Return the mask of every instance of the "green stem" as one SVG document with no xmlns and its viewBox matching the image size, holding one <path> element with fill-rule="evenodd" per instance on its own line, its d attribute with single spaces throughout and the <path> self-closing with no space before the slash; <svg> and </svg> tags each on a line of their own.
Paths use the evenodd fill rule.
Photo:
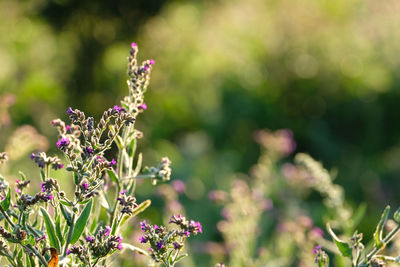
<svg viewBox="0 0 400 267">
<path fill-rule="evenodd" d="M 398 225 L 382 240 L 382 244 L 380 247 L 376 247 L 368 254 L 366 258 L 362 263 L 357 266 L 361 267 L 364 261 L 368 263 L 372 258 L 375 255 L 381 250 L 386 247 L 386 246 L 400 230 L 400 225 Z"/>
<path fill-rule="evenodd" d="M 66 251 L 67 253 L 68 246 L 71 240 L 73 231 L 74 230 L 75 218 L 76 214 L 74 213 L 73 212 L 72 221 L 68 232 L 67 239 L 65 245 L 64 251 L 63 255 L 66 256 Z"/>
<path fill-rule="evenodd" d="M 14 223 L 12 222 L 10 218 L 1 205 L 0 206 L 0 211 L 6 219 L 10 225 L 14 228 Z"/>
<path fill-rule="evenodd" d="M 30 244 L 26 245 L 27 246 L 21 244 L 21 246 L 23 246 L 26 250 L 30 250 L 38 257 L 40 262 L 45 266 L 48 266 L 48 264 L 46 260 L 36 249 L 37 248 L 32 247 Z"/>
</svg>

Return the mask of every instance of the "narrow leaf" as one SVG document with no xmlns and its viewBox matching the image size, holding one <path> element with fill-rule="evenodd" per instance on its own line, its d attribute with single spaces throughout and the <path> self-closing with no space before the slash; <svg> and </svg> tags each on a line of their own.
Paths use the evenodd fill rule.
<svg viewBox="0 0 400 267">
<path fill-rule="evenodd" d="M 327 228 L 328 232 L 334 240 L 335 243 L 342 255 L 342 256 L 350 258 L 352 258 L 352 250 L 350 246 L 347 242 L 340 240 L 336 235 L 331 228 L 329 224 L 327 224 Z"/>
<path fill-rule="evenodd" d="M 68 225 L 71 225 L 72 221 L 71 213 L 69 212 L 68 208 L 64 207 L 61 203 L 60 206 L 61 212 L 63 215 L 63 216 L 67 222 Z"/>
<path fill-rule="evenodd" d="M 11 199 L 10 188 L 8 188 L 8 191 L 6 196 L 4 200 L 3 201 L 2 200 L 0 204 L 4 211 L 7 211 L 9 208 L 11 202 L 10 199 Z"/>
<path fill-rule="evenodd" d="M 56 228 L 56 232 L 59 242 L 60 240 L 61 245 L 65 244 L 64 243 L 64 239 L 62 233 L 61 227 L 60 216 L 58 215 L 56 219 L 55 228 Z"/>
<path fill-rule="evenodd" d="M 57 250 L 60 250 L 58 241 L 56 235 L 54 227 L 54 224 L 46 210 L 42 208 L 40 208 L 42 214 L 45 222 L 47 234 L 49 239 L 50 243 L 51 246 L 57 248 Z"/>
<path fill-rule="evenodd" d="M 107 170 L 107 173 L 113 182 L 118 183 L 118 179 L 117 176 L 113 170 Z"/>
<path fill-rule="evenodd" d="M 138 207 L 133 211 L 132 216 L 133 217 L 137 215 L 145 210 L 150 206 L 151 202 L 152 201 L 148 199 L 148 200 L 145 201 L 138 205 Z"/>
<path fill-rule="evenodd" d="M 77 220 L 75 225 L 74 228 L 70 244 L 72 245 L 78 241 L 81 235 L 82 234 L 88 220 L 89 216 L 91 212 L 92 204 L 92 200 L 91 198 L 89 202 L 86 206 L 82 212 L 80 216 Z"/>
<path fill-rule="evenodd" d="M 133 158 L 132 157 L 134 156 L 136 148 L 136 139 L 134 138 L 133 137 L 128 147 L 128 153 L 129 157 Z"/>
<path fill-rule="evenodd" d="M 386 223 L 390 209 L 390 206 L 388 205 L 383 212 L 381 216 L 381 218 L 377 226 L 374 235 L 375 245 L 378 249 L 379 248 L 383 245 L 382 241 L 383 229 L 385 223 Z"/>
</svg>

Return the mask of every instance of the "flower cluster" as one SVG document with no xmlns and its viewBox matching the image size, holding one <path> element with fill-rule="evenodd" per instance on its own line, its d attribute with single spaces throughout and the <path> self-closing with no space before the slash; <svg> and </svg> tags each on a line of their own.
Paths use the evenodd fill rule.
<svg viewBox="0 0 400 267">
<path fill-rule="evenodd" d="M 142 243 L 149 243 L 150 245 L 149 252 L 154 261 L 159 262 L 168 262 L 172 263 L 172 267 L 180 258 L 180 252 L 182 249 L 186 238 L 192 235 L 197 235 L 198 233 L 202 233 L 202 227 L 200 223 L 192 220 L 187 220 L 183 215 L 173 215 L 168 223 L 177 225 L 178 229 L 172 229 L 168 230 L 163 226 L 153 225 L 147 224 L 145 220 L 140 223 L 140 227 L 144 234 L 140 237 L 139 241 Z"/>
<path fill-rule="evenodd" d="M 121 211 L 122 214 L 126 214 L 130 216 L 133 214 L 134 209 L 138 207 L 138 206 L 136 203 L 136 198 L 131 196 L 127 196 L 125 191 L 121 191 L 120 195 L 117 199 L 122 208 Z"/>
<path fill-rule="evenodd" d="M 325 251 L 323 251 L 321 246 L 319 245 L 315 247 L 312 252 L 315 254 L 315 262 L 316 264 L 317 262 L 318 266 L 325 267 L 329 267 L 329 259 Z"/>
<path fill-rule="evenodd" d="M 106 226 L 106 227 L 98 231 L 96 235 L 89 235 L 85 238 L 86 244 L 85 246 L 75 245 L 68 249 L 66 255 L 74 254 L 81 258 L 85 258 L 89 257 L 89 255 L 95 259 L 99 259 L 105 257 L 110 254 L 117 250 L 122 250 L 123 246 L 122 245 L 122 239 L 123 239 L 121 235 L 115 236 L 117 235 L 111 235 L 111 226 Z"/>
<path fill-rule="evenodd" d="M 42 152 L 38 153 L 32 153 L 30 157 L 40 168 L 45 168 L 46 166 L 50 166 L 55 170 L 61 169 L 65 166 L 61 163 L 61 160 L 56 156 L 52 157 L 48 157 L 45 152 Z"/>
<path fill-rule="evenodd" d="M 30 180 L 22 181 L 18 179 L 17 179 L 15 183 L 16 183 L 16 187 L 15 190 L 17 194 L 20 194 L 24 188 L 27 188 L 29 186 Z"/>
<path fill-rule="evenodd" d="M 148 174 L 152 177 L 152 181 L 153 185 L 155 185 L 160 181 L 166 181 L 170 180 L 171 174 L 171 162 L 168 157 L 163 157 L 161 160 L 160 164 L 156 167 L 152 166 L 153 167 L 147 167 L 144 169 L 144 173 Z"/>
</svg>

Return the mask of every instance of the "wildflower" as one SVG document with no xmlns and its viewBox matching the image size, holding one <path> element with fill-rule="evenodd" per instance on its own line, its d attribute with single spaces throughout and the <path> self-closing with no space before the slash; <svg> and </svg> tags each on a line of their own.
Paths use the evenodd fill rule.
<svg viewBox="0 0 400 267">
<path fill-rule="evenodd" d="M 155 64 L 155 60 L 154 59 L 150 59 L 150 64 L 153 65 Z"/>
<path fill-rule="evenodd" d="M 136 48 L 137 46 L 138 45 L 134 42 L 132 42 L 131 45 L 132 48 Z"/>
<path fill-rule="evenodd" d="M 86 190 L 88 189 L 88 183 L 84 183 L 81 185 L 82 187 L 83 188 Z"/>
<path fill-rule="evenodd" d="M 143 103 L 137 107 L 141 110 L 146 110 L 147 108 L 147 107 L 146 103 Z"/>
<path fill-rule="evenodd" d="M 317 252 L 320 251 L 322 247 L 319 245 L 318 245 L 311 251 L 315 254 L 319 253 Z"/>
<path fill-rule="evenodd" d="M 125 189 L 121 191 L 120 194 L 123 195 L 127 192 L 126 191 Z"/>
<path fill-rule="evenodd" d="M 157 241 L 155 245 L 155 247 L 159 250 L 161 250 L 163 247 L 163 243 L 161 241 Z"/>
<path fill-rule="evenodd" d="M 72 108 L 70 107 L 68 108 L 66 113 L 70 115 L 71 114 L 73 113 Z"/>
<path fill-rule="evenodd" d="M 62 138 L 58 140 L 56 144 L 59 149 L 63 150 L 67 149 L 66 148 L 69 144 L 70 143 L 68 138 L 66 137 L 62 137 Z"/>
<path fill-rule="evenodd" d="M 149 241 L 143 236 L 142 235 L 139 239 L 140 243 L 146 243 Z"/>
<path fill-rule="evenodd" d="M 115 105 L 113 108 L 114 111 L 118 113 L 121 113 L 124 109 L 123 108 L 118 106 L 119 105 Z"/>
<path fill-rule="evenodd" d="M 94 241 L 94 238 L 92 236 L 88 235 L 85 240 L 88 242 L 90 242 L 90 243 Z"/>
<path fill-rule="evenodd" d="M 142 231 L 145 231 L 147 227 L 146 226 L 146 220 L 145 220 L 141 222 L 140 225 Z"/>
<path fill-rule="evenodd" d="M 105 236 L 109 236 L 111 232 L 111 227 L 110 226 L 106 226 L 106 232 L 104 234 Z"/>
<path fill-rule="evenodd" d="M 182 248 L 182 245 L 181 244 L 177 242 L 173 242 L 173 246 L 175 250 L 178 250 Z"/>
<path fill-rule="evenodd" d="M 114 158 L 111 160 L 111 164 L 115 166 L 116 164 L 116 160 Z"/>
</svg>

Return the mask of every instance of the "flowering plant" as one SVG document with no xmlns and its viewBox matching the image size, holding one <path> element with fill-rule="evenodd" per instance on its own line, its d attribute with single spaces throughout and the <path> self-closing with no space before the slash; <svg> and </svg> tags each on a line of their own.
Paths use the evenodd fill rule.
<svg viewBox="0 0 400 267">
<path fill-rule="evenodd" d="M 74 194 L 70 196 L 62 190 L 56 178 L 57 172 L 65 167 L 61 159 L 56 156 L 48 156 L 45 152 L 32 153 L 31 158 L 40 169 L 41 191 L 33 195 L 28 194 L 27 188 L 31 182 L 22 172 L 15 185 L 15 198 L 11 195 L 12 190 L 4 178 L 0 176 L 0 190 L 1 198 L 0 209 L 3 226 L 0 226 L 0 254 L 6 257 L 11 266 L 56 266 L 64 264 L 71 266 L 91 266 L 108 265 L 109 256 L 125 248 L 147 254 L 147 252 L 130 244 L 122 243 L 121 227 L 148 207 L 152 201 L 147 200 L 140 203 L 134 198 L 137 179 L 150 179 L 154 185 L 161 181 L 171 180 L 171 161 L 165 156 L 158 165 L 142 168 L 142 154 L 136 154 L 137 141 L 143 134 L 135 128 L 136 118 L 148 107 L 143 99 L 149 83 L 154 60 L 146 60 L 139 66 L 137 60 L 138 46 L 132 42 L 128 63 L 128 81 L 129 93 L 120 104 L 106 110 L 97 125 L 93 117 L 87 117 L 83 111 L 70 108 L 66 111 L 72 123 L 68 124 L 60 119 L 51 120 L 51 124 L 58 132 L 57 148 L 65 155 L 67 162 L 65 169 L 71 174 L 74 185 Z M 186 220 L 183 216 L 178 215 L 171 218 L 171 222 L 181 228 L 167 231 L 165 227 L 151 226 L 143 222 L 141 226 L 145 233 L 141 240 L 142 243 L 151 243 L 150 255 L 157 265 L 160 261 L 167 266 L 172 266 L 186 255 L 181 253 L 185 239 L 202 231 L 200 223 Z M 118 156 L 109 160 L 104 153 L 113 146 L 118 147 Z M 4 163 L 8 160 L 6 153 L 0 153 L 0 163 Z M 116 191 L 107 190 L 109 184 L 115 185 Z"/>
</svg>

